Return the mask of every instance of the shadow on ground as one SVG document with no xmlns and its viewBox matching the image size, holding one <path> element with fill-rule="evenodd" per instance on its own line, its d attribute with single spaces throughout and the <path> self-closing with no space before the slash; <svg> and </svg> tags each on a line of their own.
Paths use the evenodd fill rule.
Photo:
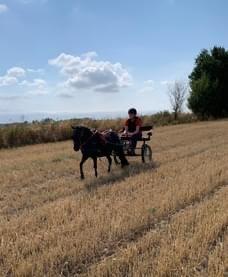
<svg viewBox="0 0 228 277">
<path fill-rule="evenodd" d="M 123 181 L 128 178 L 139 174 L 146 171 L 150 171 L 154 170 L 159 167 L 159 164 L 153 162 L 145 164 L 140 163 L 142 162 L 138 162 L 134 161 L 136 162 L 131 162 L 130 166 L 123 168 L 124 169 L 119 168 L 116 170 L 112 170 L 109 175 L 103 176 L 98 176 L 97 180 L 95 178 L 89 181 L 85 181 L 85 188 L 89 191 L 96 189 L 101 186 L 107 185 L 111 185 L 118 182 Z"/>
</svg>

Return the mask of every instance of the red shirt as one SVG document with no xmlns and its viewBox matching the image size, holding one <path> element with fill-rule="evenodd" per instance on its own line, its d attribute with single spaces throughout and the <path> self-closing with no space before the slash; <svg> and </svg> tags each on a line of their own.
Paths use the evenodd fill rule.
<svg viewBox="0 0 228 277">
<path fill-rule="evenodd" d="M 135 117 L 132 119 L 130 119 L 126 120 L 125 125 L 126 126 L 128 127 L 128 131 L 131 132 L 131 133 L 136 131 L 136 128 L 137 126 L 142 127 L 142 122 L 141 118 L 140 118 L 136 116 L 137 117 Z"/>
</svg>

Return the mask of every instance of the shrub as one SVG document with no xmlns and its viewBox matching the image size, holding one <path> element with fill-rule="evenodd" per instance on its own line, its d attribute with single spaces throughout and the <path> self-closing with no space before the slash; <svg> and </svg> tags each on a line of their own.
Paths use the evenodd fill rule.
<svg viewBox="0 0 228 277">
<path fill-rule="evenodd" d="M 101 131 L 111 129 L 118 131 L 123 127 L 124 123 L 124 119 L 120 118 L 114 119 L 106 119 L 98 120 L 87 118 L 82 119 L 76 119 L 60 121 L 54 121 L 50 119 L 46 119 L 40 122 L 34 120 L 31 124 L 27 123 L 7 125 L 0 128 L 0 148 L 7 148 L 33 144 L 61 141 L 70 139 L 72 135 L 71 125 L 82 125 L 97 129 Z M 178 121 L 174 121 L 174 115 L 168 111 L 164 111 L 151 115 L 142 116 L 143 121 L 144 125 L 148 125 L 163 126 L 172 124 L 187 123 L 193 122 L 197 120 L 192 114 L 181 114 L 178 119 Z"/>
</svg>

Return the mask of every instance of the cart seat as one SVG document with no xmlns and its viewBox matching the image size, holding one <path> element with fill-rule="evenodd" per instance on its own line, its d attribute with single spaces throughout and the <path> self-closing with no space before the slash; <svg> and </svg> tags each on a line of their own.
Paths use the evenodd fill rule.
<svg viewBox="0 0 228 277">
<path fill-rule="evenodd" d="M 148 132 L 147 135 L 147 137 L 143 137 L 137 141 L 144 141 L 142 142 L 149 141 L 150 141 L 152 134 L 152 132 Z"/>
<path fill-rule="evenodd" d="M 151 131 L 153 129 L 153 125 L 149 125 L 147 126 L 142 126 L 140 129 L 140 131 L 144 132 L 145 131 Z"/>
</svg>

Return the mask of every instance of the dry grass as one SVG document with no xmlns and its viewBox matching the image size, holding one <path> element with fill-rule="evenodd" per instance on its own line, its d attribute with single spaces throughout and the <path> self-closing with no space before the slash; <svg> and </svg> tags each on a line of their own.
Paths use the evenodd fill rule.
<svg viewBox="0 0 228 277">
<path fill-rule="evenodd" d="M 111 175 L 106 172 L 107 166 L 105 161 L 99 162 L 99 177 L 96 181 L 93 176 L 92 164 L 88 162 L 85 167 L 86 177 L 85 183 L 79 180 L 78 163 L 80 156 L 73 153 L 71 142 L 66 142 L 29 146 L 17 149 L 0 151 L 0 276 L 151 276 L 226 276 L 228 268 L 228 121 L 222 121 L 165 127 L 156 129 L 152 144 L 156 163 L 143 165 L 135 159 L 129 168 L 124 171 L 114 166 Z"/>
</svg>

